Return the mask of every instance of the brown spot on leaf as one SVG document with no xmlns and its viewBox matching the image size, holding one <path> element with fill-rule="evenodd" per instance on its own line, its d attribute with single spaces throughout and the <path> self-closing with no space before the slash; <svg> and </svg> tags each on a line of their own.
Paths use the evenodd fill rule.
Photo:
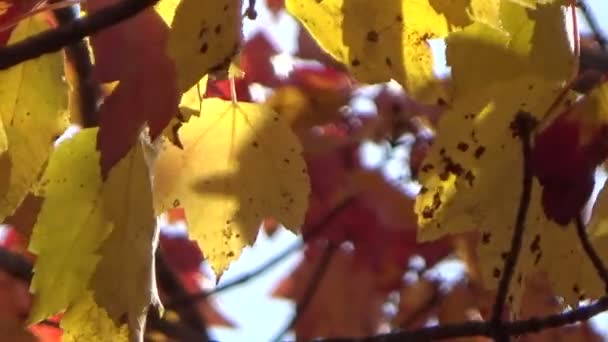
<svg viewBox="0 0 608 342">
<path fill-rule="evenodd" d="M 469 146 L 467 143 L 463 142 L 459 142 L 457 145 L 457 149 L 463 152 L 466 152 L 468 150 Z"/>
<path fill-rule="evenodd" d="M 486 148 L 484 146 L 480 146 L 475 150 L 474 155 L 476 159 L 479 159 L 485 152 Z"/>
<path fill-rule="evenodd" d="M 355 67 L 359 66 L 360 65 L 360 61 L 357 59 L 353 59 L 351 63 L 352 66 Z"/>
<path fill-rule="evenodd" d="M 493 270 L 493 277 L 498 279 L 499 277 L 500 279 L 501 271 L 497 268 L 495 267 Z"/>
<path fill-rule="evenodd" d="M 485 232 L 483 233 L 482 234 L 482 242 L 483 244 L 487 244 L 490 243 L 491 237 L 491 233 L 489 232 Z"/>
<path fill-rule="evenodd" d="M 206 42 L 204 43 L 203 43 L 199 51 L 200 51 L 201 54 L 205 54 L 207 52 L 208 48 L 208 44 Z"/>
<path fill-rule="evenodd" d="M 376 30 L 372 30 L 368 32 L 366 36 L 366 40 L 369 42 L 373 42 L 374 43 L 378 42 L 379 38 L 378 32 L 374 31 Z"/>
<path fill-rule="evenodd" d="M 471 188 L 474 184 L 475 177 L 473 173 L 469 170 L 470 171 L 467 171 L 464 177 L 467 182 L 468 182 L 469 186 L 471 186 Z"/>
<path fill-rule="evenodd" d="M 538 234 L 536 234 L 531 244 L 530 245 L 530 249 L 532 253 L 535 253 L 540 250 L 540 235 Z"/>
</svg>

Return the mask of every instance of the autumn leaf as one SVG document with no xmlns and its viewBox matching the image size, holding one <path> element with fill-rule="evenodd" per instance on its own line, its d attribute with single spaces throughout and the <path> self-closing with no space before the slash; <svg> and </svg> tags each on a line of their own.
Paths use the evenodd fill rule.
<svg viewBox="0 0 608 342">
<path fill-rule="evenodd" d="M 421 168 L 420 180 L 423 186 L 416 204 L 420 227 L 419 236 L 423 241 L 476 229 L 480 230 L 479 255 L 482 277 L 486 286 L 493 288 L 502 274 L 505 257 L 509 253 L 517 209 L 522 191 L 523 161 L 520 138 L 514 132 L 512 123 L 517 113 L 523 111 L 540 120 L 545 116 L 571 74 L 573 60 L 560 6 L 539 6 L 537 10 L 529 10 L 514 4 L 504 3 L 501 14 L 506 31 L 497 30 L 483 24 L 475 23 L 447 38 L 447 62 L 452 66 L 454 101 L 440 120 L 437 138 Z M 582 263 L 586 257 L 577 246 L 574 226 L 563 227 L 548 218 L 542 209 L 540 184 L 534 180 L 520 257 L 511 284 L 508 302 L 515 313 L 519 311 L 524 281 L 527 275 L 542 271 L 547 272 L 557 294 L 566 297 L 566 303 L 575 303 L 579 297 L 571 290 L 578 279 L 573 272 L 565 276 L 564 262 Z M 550 62 L 545 58 L 549 50 L 552 57 Z M 475 54 L 465 53 L 474 50 Z"/>
<path fill-rule="evenodd" d="M 122 324 L 119 328 L 112 320 L 105 311 L 96 304 L 91 293 L 86 291 L 81 298 L 73 304 L 62 318 L 60 325 L 64 332 L 62 341 L 67 342 L 94 341 L 107 342 L 129 342 L 127 326 Z"/>
<path fill-rule="evenodd" d="M 99 153 L 95 151 L 95 139 L 98 129 L 88 129 L 80 132 L 70 140 L 63 142 L 52 156 L 42 180 L 44 201 L 30 241 L 29 250 L 38 255 L 31 287 L 36 296 L 34 306 L 30 315 L 30 321 L 36 322 L 68 308 L 80 300 L 86 291 L 92 291 L 98 304 L 106 310 L 115 322 L 121 322 L 123 317 L 128 318 L 130 334 L 137 334 L 140 327 L 138 322 L 151 302 L 155 301 L 155 286 L 151 276 L 153 250 L 156 237 L 155 220 L 152 205 L 150 181 L 142 149 L 138 146 L 111 171 L 106 182 L 102 182 L 101 175 L 98 167 Z M 64 210 L 70 208 L 69 216 Z"/>
<path fill-rule="evenodd" d="M 145 10 L 136 17 L 102 31 L 92 36 L 91 41 L 95 59 L 93 77 L 95 81 L 105 83 L 119 81 L 115 89 L 104 101 L 99 110 L 100 126 L 97 146 L 101 153 L 100 163 L 104 179 L 112 167 L 130 151 L 131 147 L 135 145 L 143 128 L 147 123 L 152 140 L 157 138 L 177 113 L 180 95 L 177 88 L 176 67 L 165 51 L 169 34 L 168 26 L 156 11 L 150 8 Z M 120 0 L 89 0 L 87 4 L 89 12 L 93 13 Z"/>
<path fill-rule="evenodd" d="M 320 337 L 361 337 L 375 334 L 382 317 L 382 306 L 387 294 L 376 287 L 377 278 L 372 270 L 360 264 L 353 253 L 344 249 L 338 249 L 329 262 L 325 275 L 320 281 L 317 288 L 312 297 L 306 310 L 302 312 L 294 328 L 298 341 L 305 341 Z M 315 270 L 319 267 L 323 254 L 318 246 L 312 246 L 313 250 L 306 251 L 308 255 L 291 274 L 279 282 L 272 294 L 275 297 L 291 299 L 296 303 L 300 303 L 314 276 Z"/>
<path fill-rule="evenodd" d="M 309 182 L 299 143 L 289 128 L 278 115 L 262 105 L 247 103 L 234 103 L 217 99 L 206 99 L 202 104 L 202 113 L 200 117 L 193 117 L 179 131 L 179 137 L 183 144 L 183 151 L 169 144 L 161 152 L 154 171 L 155 206 L 158 213 L 174 207 L 185 207 L 190 237 L 198 242 L 216 273 L 222 273 L 230 262 L 239 256 L 243 247 L 255 241 L 262 220 L 270 215 L 292 230 L 297 230 L 302 223 L 307 204 L 309 189 Z"/>
<path fill-rule="evenodd" d="M 219 71 L 227 71 L 232 59 L 238 52 L 242 35 L 241 28 L 241 0 L 204 1 L 194 0 L 182 0 L 176 10 L 169 37 L 168 48 L 168 53 L 174 61 L 177 69 L 178 81 L 178 87 L 182 92 L 190 88 L 205 75 Z"/>
<path fill-rule="evenodd" d="M 0 126 L 0 152 L 4 148 L 4 153 L 0 154 L 0 220 L 12 214 L 21 203 L 36 182 L 53 148 L 53 141 L 65 130 L 67 123 L 67 85 L 61 80 L 64 74 L 62 54 L 58 52 L 27 61 L 9 69 L 0 71 L 0 115 L 2 122 Z M 13 32 L 9 43 L 17 42 L 47 29 L 48 25 L 41 15 L 35 15 L 21 22 Z"/>
<path fill-rule="evenodd" d="M 435 102 L 440 98 L 447 101 L 447 94 L 434 82 L 432 54 L 427 39 L 446 36 L 453 25 L 463 26 L 469 22 L 469 13 L 474 17 L 477 10 L 476 5 L 491 7 L 488 3 L 497 8 L 497 3 L 493 1 L 473 1 L 472 10 L 468 12 L 466 6 L 453 6 L 442 10 L 448 10 L 466 18 L 465 22 L 450 22 L 451 17 L 440 12 L 435 2 L 412 0 L 401 1 L 389 0 L 371 2 L 334 0 L 328 1 L 300 0 L 286 0 L 286 9 L 298 19 L 317 41 L 322 48 L 334 58 L 347 66 L 356 79 L 366 83 L 379 83 L 394 79 L 407 89 L 408 93 L 417 99 L 422 99 L 428 102 Z"/>
</svg>

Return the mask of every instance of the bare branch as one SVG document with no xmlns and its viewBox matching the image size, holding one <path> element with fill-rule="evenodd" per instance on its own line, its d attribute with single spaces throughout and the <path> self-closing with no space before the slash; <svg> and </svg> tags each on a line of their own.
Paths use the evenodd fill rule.
<svg viewBox="0 0 608 342">
<path fill-rule="evenodd" d="M 30 59 L 36 58 L 44 54 L 55 52 L 66 46 L 78 43 L 82 39 L 99 31 L 128 19 L 134 16 L 150 6 L 154 5 L 159 0 L 124 0 L 116 4 L 100 10 L 88 16 L 28 38 L 0 49 L 0 70 L 5 69 Z"/>
<path fill-rule="evenodd" d="M 583 220 L 580 215 L 576 220 L 576 228 L 578 237 L 585 252 L 588 257 L 591 261 L 599 276 L 605 284 L 605 290 L 608 294 L 608 271 L 602 260 L 597 253 L 589 240 Z"/>
<path fill-rule="evenodd" d="M 528 113 L 520 111 L 516 115 L 512 128 L 519 137 L 522 143 L 523 174 L 521 195 L 510 249 L 507 256 L 501 278 L 498 287 L 492 314 L 491 322 L 495 327 L 500 325 L 510 284 L 515 268 L 521 248 L 527 213 L 530 203 L 532 188 L 533 173 L 530 158 L 531 149 L 530 136 L 533 129 L 536 123 L 533 117 Z M 500 329 L 496 331 L 500 335 L 495 337 L 499 340 L 508 340 L 505 334 L 500 334 Z"/>
</svg>

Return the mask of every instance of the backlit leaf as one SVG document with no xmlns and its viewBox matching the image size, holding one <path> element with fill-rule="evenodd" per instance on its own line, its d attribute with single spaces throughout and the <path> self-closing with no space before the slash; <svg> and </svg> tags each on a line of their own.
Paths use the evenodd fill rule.
<svg viewBox="0 0 608 342">
<path fill-rule="evenodd" d="M 434 102 L 440 97 L 446 99 L 445 93 L 437 86 L 429 91 L 427 88 L 434 82 L 432 54 L 427 39 L 446 36 L 450 28 L 447 17 L 437 12 L 438 8 L 436 1 L 407 0 L 403 1 L 389 0 L 375 1 L 357 0 L 353 1 L 335 0 L 318 1 L 314 0 L 286 0 L 286 9 L 298 19 L 317 41 L 321 47 L 337 60 L 345 64 L 358 80 L 368 83 L 378 83 L 394 79 L 404 86 L 412 96 Z M 457 11 L 468 20 L 464 7 L 458 6 Z"/>
<path fill-rule="evenodd" d="M 265 217 L 273 217 L 290 229 L 297 230 L 302 223 L 306 209 L 309 190 L 309 182 L 298 139 L 279 116 L 264 106 L 250 103 L 233 103 L 217 99 L 206 99 L 202 104 L 202 113 L 200 117 L 193 117 L 178 132 L 184 147 L 183 151 L 169 144 L 161 153 L 156 165 L 154 183 L 156 210 L 161 212 L 174 207 L 184 207 L 191 237 L 198 242 L 215 271 L 221 273 L 229 263 L 240 255 L 242 248 L 255 240 L 260 224 Z"/>
<path fill-rule="evenodd" d="M 0 156 L 0 219 L 4 219 L 18 207 L 38 178 L 53 146 L 53 140 L 63 132 L 67 123 L 67 87 L 63 80 L 63 61 L 61 53 L 57 52 L 24 62 L 9 69 L 0 71 L 0 116 L 4 130 L 0 129 L 0 151 L 4 148 L 6 152 Z M 11 35 L 10 44 L 47 29 L 48 25 L 39 14 L 21 22 Z"/>
<path fill-rule="evenodd" d="M 479 254 L 482 277 L 487 287 L 494 287 L 502 274 L 505 257 L 510 249 L 517 210 L 522 190 L 523 163 L 520 138 L 515 135 L 512 124 L 517 113 L 523 111 L 538 119 L 543 118 L 561 91 L 571 72 L 573 58 L 569 46 L 562 12 L 559 6 L 545 6 L 529 12 L 514 4 L 503 7 L 502 18 L 511 20 L 506 27 L 512 31 L 502 32 L 482 24 L 474 23 L 462 31 L 451 34 L 447 40 L 448 63 L 452 66 L 455 100 L 449 111 L 442 116 L 436 141 L 422 166 L 420 179 L 423 187 L 417 200 L 416 209 L 419 216 L 421 240 L 435 239 L 441 236 L 476 229 L 480 230 Z M 508 300 L 515 312 L 519 311 L 519 303 L 527 274 L 546 270 L 557 294 L 565 297 L 567 303 L 575 303 L 578 298 L 572 291 L 572 284 L 580 278 L 573 272 L 566 274 L 565 262 L 580 264 L 586 259 L 577 244 L 574 226 L 562 227 L 544 214 L 540 199 L 541 189 L 539 182 L 534 181 L 519 263 L 515 271 Z M 550 50 L 553 61 L 546 62 L 546 52 Z"/>
<path fill-rule="evenodd" d="M 140 320 L 151 302 L 156 302 L 156 289 L 151 273 L 154 249 L 156 244 L 156 227 L 152 204 L 150 180 L 142 148 L 139 144 L 111 171 L 106 182 L 102 182 L 98 165 L 99 155 L 95 148 L 97 129 L 88 129 L 80 132 L 70 140 L 63 142 L 52 156 L 42 182 L 45 199 L 30 242 L 30 250 L 38 255 L 32 289 L 36 296 L 30 321 L 38 321 L 61 311 L 74 305 L 88 290 L 92 291 L 98 304 L 107 311 L 114 322 L 121 322 L 125 316 L 128 320 L 131 335 L 140 334 Z"/>
<path fill-rule="evenodd" d="M 214 1 L 182 0 L 178 6 L 171 27 L 168 45 L 169 54 L 175 62 L 177 68 L 179 89 L 183 92 L 190 88 L 205 75 L 217 71 L 227 71 L 232 59 L 238 52 L 241 40 L 241 12 L 242 0 L 220 0 Z"/>
<path fill-rule="evenodd" d="M 94 341 L 105 342 L 128 342 L 128 330 L 126 324 L 118 327 L 110 318 L 106 312 L 96 304 L 91 293 L 87 291 L 79 300 L 72 305 L 66 314 L 62 317 L 60 325 L 64 332 L 62 340 L 66 342 Z"/>
</svg>

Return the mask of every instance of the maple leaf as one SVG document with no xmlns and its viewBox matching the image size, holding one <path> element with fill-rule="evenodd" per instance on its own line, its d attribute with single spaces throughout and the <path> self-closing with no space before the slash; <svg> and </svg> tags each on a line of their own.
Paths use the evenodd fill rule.
<svg viewBox="0 0 608 342">
<path fill-rule="evenodd" d="M 99 154 L 94 150 L 97 129 L 88 129 L 79 132 L 70 140 L 63 142 L 52 156 L 42 180 L 44 201 L 30 241 L 29 250 L 38 255 L 31 287 L 36 296 L 29 321 L 39 321 L 56 313 L 72 306 L 89 290 L 94 294 L 97 302 L 117 323 L 127 316 L 131 334 L 138 335 L 139 321 L 150 302 L 155 300 L 155 286 L 151 276 L 153 247 L 155 239 L 155 220 L 152 206 L 151 187 L 141 147 L 137 145 L 110 173 L 106 182 L 102 182 L 98 164 Z M 67 205 L 71 210 L 70 215 L 65 215 L 64 209 Z"/>
<path fill-rule="evenodd" d="M 301 225 L 306 208 L 309 190 L 308 176 L 298 140 L 278 115 L 262 105 L 246 103 L 234 103 L 217 99 L 208 99 L 202 102 L 202 117 L 194 117 L 179 130 L 178 135 L 184 146 L 183 151 L 168 144 L 160 155 L 155 168 L 154 188 L 157 213 L 175 207 L 185 208 L 190 237 L 198 242 L 216 273 L 221 274 L 231 261 L 239 256 L 243 247 L 252 243 L 255 239 L 261 223 L 265 217 L 273 217 L 290 229 L 294 230 Z"/>
<path fill-rule="evenodd" d="M 178 76 L 178 87 L 182 92 L 190 88 L 204 76 L 210 73 L 227 70 L 233 57 L 238 53 L 242 34 L 241 22 L 242 18 L 241 13 L 242 1 L 225 0 L 215 1 L 183 0 L 179 4 L 175 12 L 168 43 L 168 53 L 175 62 Z"/>
<path fill-rule="evenodd" d="M 119 81 L 115 89 L 104 101 L 99 110 L 100 126 L 97 146 L 101 153 L 100 165 L 104 179 L 110 170 L 136 143 L 145 124 L 149 126 L 149 133 L 153 140 L 159 135 L 178 111 L 179 97 L 175 64 L 165 51 L 169 34 L 169 29 L 160 16 L 151 7 L 131 19 L 111 27 L 92 36 L 91 41 L 95 59 L 93 78 L 100 83 Z M 109 5 L 116 3 L 120 0 L 92 0 L 87 3 L 89 12 L 93 13 Z"/>
<path fill-rule="evenodd" d="M 63 62 L 61 53 L 52 53 L 20 64 L 9 69 L 0 71 L 0 116 L 2 123 L 0 127 L 0 195 L 0 220 L 11 214 L 21 203 L 36 182 L 53 148 L 53 140 L 65 130 L 67 123 L 67 88 L 63 80 Z M 35 15 L 21 22 L 11 36 L 10 43 L 16 42 L 49 28 L 41 15 Z"/>
<path fill-rule="evenodd" d="M 317 41 L 322 48 L 334 58 L 344 64 L 358 80 L 367 83 L 379 83 L 395 79 L 415 98 L 434 103 L 439 99 L 448 100 L 445 91 L 434 82 L 432 54 L 426 40 L 447 35 L 451 27 L 450 17 L 437 12 L 435 2 L 431 5 L 429 1 L 411 0 L 402 1 L 384 0 L 379 2 L 334 0 L 321 2 L 313 0 L 286 0 L 286 9 L 298 19 Z M 489 12 L 485 7 L 498 8 L 495 1 L 475 1 L 470 12 L 466 6 L 453 6 L 448 9 L 467 17 L 476 14 L 477 6 L 483 6 L 483 13 Z"/>
<path fill-rule="evenodd" d="M 376 334 L 382 315 L 382 308 L 387 292 L 377 288 L 377 278 L 374 271 L 359 263 L 356 256 L 350 251 L 343 249 L 338 249 L 330 261 L 324 276 L 320 281 L 307 307 L 300 315 L 294 329 L 298 340 L 309 340 L 319 337 L 336 337 L 341 336 L 358 337 Z M 272 296 L 277 297 L 289 298 L 296 303 L 300 303 L 321 261 L 323 254 L 318 246 L 313 246 L 307 251 L 307 255 L 292 273 L 281 281 L 272 292 Z"/>
<path fill-rule="evenodd" d="M 117 326 L 103 309 L 96 304 L 91 292 L 87 291 L 73 304 L 62 318 L 60 324 L 61 327 L 64 331 L 62 341 L 67 342 L 92 341 L 109 342 L 129 342 L 127 325 Z"/>
<path fill-rule="evenodd" d="M 523 111 L 539 119 L 543 118 L 561 92 L 561 88 L 572 72 L 573 59 L 564 25 L 562 12 L 559 6 L 540 6 L 535 10 L 528 10 L 518 5 L 506 2 L 501 16 L 506 32 L 502 32 L 480 23 L 472 24 L 460 32 L 451 34 L 447 40 L 448 63 L 452 66 L 454 101 L 448 111 L 441 117 L 436 140 L 422 166 L 420 180 L 423 186 L 416 204 L 420 227 L 418 236 L 423 240 L 431 240 L 446 234 L 455 234 L 474 229 L 480 229 L 479 255 L 484 285 L 493 288 L 502 275 L 504 260 L 510 249 L 517 210 L 522 190 L 523 162 L 520 138 L 513 133 L 511 125 L 517 113 Z M 557 294 L 565 297 L 567 303 L 575 303 L 578 299 L 571 289 L 581 279 L 572 274 L 564 276 L 563 262 L 582 263 L 586 257 L 576 243 L 577 239 L 573 224 L 563 228 L 544 214 L 540 199 L 542 190 L 538 181 L 534 180 L 521 251 L 511 284 L 508 300 L 514 312 L 519 312 L 522 291 L 527 275 L 542 271 L 547 272 Z M 547 51 L 551 51 L 551 60 L 546 59 Z"/>
</svg>

